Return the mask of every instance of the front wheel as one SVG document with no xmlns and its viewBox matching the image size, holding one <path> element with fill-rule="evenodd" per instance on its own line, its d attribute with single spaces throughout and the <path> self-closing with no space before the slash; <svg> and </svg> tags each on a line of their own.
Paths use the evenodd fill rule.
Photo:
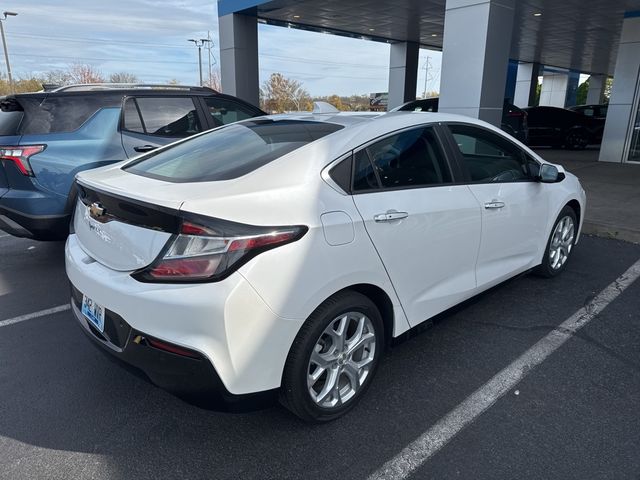
<svg viewBox="0 0 640 480">
<path fill-rule="evenodd" d="M 573 209 L 569 206 L 565 206 L 558 216 L 553 228 L 547 244 L 545 254 L 541 265 L 537 269 L 535 272 L 545 277 L 553 277 L 562 272 L 565 268 L 572 252 L 576 237 L 577 229 L 577 218 Z"/>
<path fill-rule="evenodd" d="M 581 129 L 572 129 L 567 135 L 565 141 L 565 145 L 568 149 L 573 150 L 581 150 L 586 148 L 589 142 L 588 133 Z"/>
<path fill-rule="evenodd" d="M 330 298 L 317 308 L 303 325 L 292 346 L 284 369 L 281 403 L 303 420 L 314 422 L 327 422 L 342 416 L 352 408 L 366 391 L 375 373 L 384 345 L 384 332 L 382 318 L 377 308 L 369 298 L 356 292 L 341 292 Z"/>
</svg>

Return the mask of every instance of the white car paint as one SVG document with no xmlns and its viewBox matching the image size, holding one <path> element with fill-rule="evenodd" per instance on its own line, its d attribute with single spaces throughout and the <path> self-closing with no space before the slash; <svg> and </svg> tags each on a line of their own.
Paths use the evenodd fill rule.
<svg viewBox="0 0 640 480">
<path fill-rule="evenodd" d="M 451 122 L 463 122 L 480 126 L 518 143 L 493 126 L 465 117 L 443 114 L 400 112 L 369 119 L 320 115 L 303 117 L 346 124 L 345 128 L 300 148 L 236 179 L 211 182 L 172 183 L 140 176 L 122 170 L 119 164 L 78 174 L 78 182 L 83 186 L 161 207 L 252 225 L 307 225 L 308 231 L 301 239 L 257 255 L 223 280 L 210 283 L 179 284 L 138 282 L 129 274 L 153 260 L 165 243 L 168 234 L 117 221 L 98 223 L 85 215 L 86 205 L 79 203 L 75 217 L 75 230 L 66 243 L 66 264 L 68 275 L 76 289 L 122 317 L 135 329 L 162 340 L 198 351 L 210 360 L 228 391 L 238 395 L 279 387 L 289 349 L 302 324 L 319 305 L 340 290 L 362 284 L 374 286 L 388 296 L 393 309 L 392 332 L 395 337 L 436 314 L 540 263 L 551 229 L 560 210 L 571 200 L 578 201 L 584 214 L 585 195 L 576 177 L 568 173 L 563 181 L 552 185 L 533 182 L 478 185 L 463 184 L 349 195 L 328 178 L 327 169 L 346 154 L 390 132 L 414 126 Z M 373 216 L 391 210 L 408 213 L 407 218 L 387 223 L 375 223 Z M 484 203 L 496 200 L 506 203 L 500 211 L 486 211 Z M 524 145 L 519 146 L 540 163 L 547 163 Z M 215 134 L 219 129 L 192 137 Z"/>
</svg>

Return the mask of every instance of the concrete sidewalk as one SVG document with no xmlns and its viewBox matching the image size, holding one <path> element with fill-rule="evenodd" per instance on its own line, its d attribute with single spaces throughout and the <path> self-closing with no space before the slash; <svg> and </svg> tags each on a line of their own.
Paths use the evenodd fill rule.
<svg viewBox="0 0 640 480">
<path fill-rule="evenodd" d="M 551 162 L 559 164 L 578 177 L 587 193 L 587 210 L 583 229 L 584 233 L 619 239 L 636 243 L 640 243 L 640 164 L 629 164 L 598 162 L 599 149 L 592 148 L 582 151 L 577 151 L 546 149 L 540 149 L 536 150 L 542 157 Z"/>
</svg>

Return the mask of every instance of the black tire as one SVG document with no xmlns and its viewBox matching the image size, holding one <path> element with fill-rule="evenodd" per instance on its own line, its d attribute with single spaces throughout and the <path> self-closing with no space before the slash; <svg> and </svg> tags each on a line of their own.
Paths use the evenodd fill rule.
<svg viewBox="0 0 640 480">
<path fill-rule="evenodd" d="M 571 257 L 575 243 L 576 236 L 578 229 L 578 225 L 576 213 L 571 207 L 567 205 L 562 210 L 555 221 L 546 244 L 544 257 L 541 264 L 533 271 L 540 276 L 548 278 L 554 277 L 560 274 L 566 267 Z M 573 238 L 571 242 L 571 247 L 568 251 L 566 259 L 559 267 L 554 268 L 551 256 L 551 244 L 558 225 L 565 217 L 569 217 L 573 223 Z"/>
<path fill-rule="evenodd" d="M 582 150 L 586 148 L 589 142 L 588 133 L 584 129 L 578 128 L 570 129 L 565 138 L 565 145 L 567 149 L 574 150 Z"/>
<path fill-rule="evenodd" d="M 368 297 L 353 291 L 343 291 L 329 298 L 316 309 L 302 326 L 291 347 L 284 369 L 282 386 L 280 396 L 281 403 L 293 413 L 305 421 L 316 423 L 321 423 L 331 421 L 345 414 L 354 407 L 366 392 L 376 371 L 384 346 L 384 329 L 382 317 L 375 305 Z M 310 361 L 312 352 L 328 327 L 336 322 L 339 317 L 348 312 L 355 312 L 364 314 L 371 322 L 375 339 L 375 348 L 368 372 L 364 380 L 351 398 L 338 406 L 328 408 L 319 406 L 313 399 L 307 384 L 307 377 L 310 371 Z"/>
</svg>

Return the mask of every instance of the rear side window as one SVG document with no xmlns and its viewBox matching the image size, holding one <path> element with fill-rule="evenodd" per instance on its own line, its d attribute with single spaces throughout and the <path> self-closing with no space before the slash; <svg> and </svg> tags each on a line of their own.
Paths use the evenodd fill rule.
<svg viewBox="0 0 640 480">
<path fill-rule="evenodd" d="M 222 97 L 208 97 L 204 99 L 210 115 L 213 120 L 216 127 L 219 126 L 247 119 L 260 115 L 261 113 L 248 107 Z"/>
<path fill-rule="evenodd" d="M 233 179 L 249 173 L 286 154 L 344 127 L 339 125 L 321 122 L 294 120 L 257 120 L 238 123 L 207 133 L 158 152 L 153 152 L 125 167 L 124 171 L 171 182 L 201 182 Z"/>
<path fill-rule="evenodd" d="M 24 118 L 21 124 L 19 133 L 27 135 L 34 134 L 61 133 L 74 131 L 81 127 L 86 121 L 102 108 L 116 106 L 119 102 L 115 101 L 113 97 L 98 95 L 88 96 L 79 96 L 35 97 L 31 98 L 26 96 L 20 97 L 19 101 L 24 111 Z"/>
<path fill-rule="evenodd" d="M 152 135 L 171 137 L 185 137 L 202 131 L 195 105 L 191 97 L 140 97 L 136 98 L 129 98 L 125 101 L 124 112 L 124 126 L 125 130 Z"/>
<path fill-rule="evenodd" d="M 417 128 L 387 137 L 366 148 L 366 154 L 361 151 L 356 156 L 354 176 L 354 191 L 370 190 L 378 181 L 382 188 L 406 188 L 451 183 L 452 179 L 450 171 L 443 152 L 432 128 Z M 367 165 L 367 153 L 373 169 Z"/>
</svg>

